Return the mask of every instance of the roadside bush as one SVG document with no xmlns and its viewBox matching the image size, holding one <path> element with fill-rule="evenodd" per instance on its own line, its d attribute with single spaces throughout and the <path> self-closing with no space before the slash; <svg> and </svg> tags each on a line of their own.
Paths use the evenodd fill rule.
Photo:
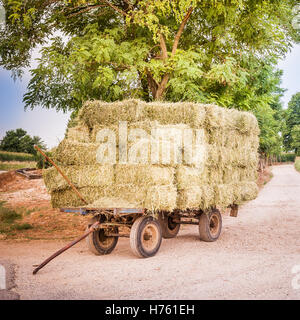
<svg viewBox="0 0 300 320">
<path fill-rule="evenodd" d="M 34 227 L 33 226 L 27 223 L 16 223 L 16 220 L 18 220 L 22 219 L 22 214 L 15 211 L 15 210 L 5 207 L 4 206 L 5 202 L 1 201 L 0 202 L 0 233 L 7 234 L 12 233 L 10 232 L 25 230 L 31 229 Z"/>
<path fill-rule="evenodd" d="M 300 159 L 297 159 L 295 163 L 295 167 L 298 172 L 300 172 Z"/>
<path fill-rule="evenodd" d="M 52 166 L 52 164 L 47 161 L 40 153 L 37 153 L 36 157 L 35 157 L 37 164 L 36 162 L 36 167 L 39 169 L 47 169 L 47 168 Z M 52 153 L 50 152 L 45 152 L 46 155 L 50 158 L 52 157 Z"/>
<path fill-rule="evenodd" d="M 296 154 L 292 153 L 288 153 L 284 154 L 281 154 L 278 158 L 279 162 L 294 162 L 296 157 Z"/>
</svg>

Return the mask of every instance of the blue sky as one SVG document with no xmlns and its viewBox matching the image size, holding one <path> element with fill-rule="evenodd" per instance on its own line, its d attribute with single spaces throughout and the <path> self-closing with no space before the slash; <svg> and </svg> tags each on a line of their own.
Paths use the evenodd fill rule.
<svg viewBox="0 0 300 320">
<path fill-rule="evenodd" d="M 32 111 L 30 110 L 24 111 L 24 105 L 22 101 L 23 94 L 25 93 L 30 76 L 27 71 L 23 78 L 14 82 L 9 72 L 0 68 L 0 139 L 4 136 L 6 131 L 18 128 L 23 128 L 31 135 L 36 135 L 41 137 L 43 141 L 47 144 L 48 148 L 54 147 L 63 139 L 70 113 L 57 112 L 54 110 L 46 110 L 41 108 L 37 108 Z M 282 87 L 287 89 L 283 99 L 284 104 L 286 108 L 292 95 L 300 91 L 300 45 L 296 45 L 283 61 L 279 63 L 278 67 L 284 71 L 283 78 Z"/>
</svg>

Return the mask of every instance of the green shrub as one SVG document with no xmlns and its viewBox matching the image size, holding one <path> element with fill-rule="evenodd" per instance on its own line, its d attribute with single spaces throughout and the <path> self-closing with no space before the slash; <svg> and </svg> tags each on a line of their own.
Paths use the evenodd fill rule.
<svg viewBox="0 0 300 320">
<path fill-rule="evenodd" d="M 31 229 L 34 227 L 33 226 L 27 223 L 16 223 L 15 224 L 16 220 L 20 220 L 22 217 L 22 213 L 19 213 L 12 209 L 3 206 L 5 202 L 1 201 L 0 202 L 0 233 L 3 233 L 12 235 L 14 231 L 18 231 Z"/>
<path fill-rule="evenodd" d="M 33 228 L 33 226 L 27 223 L 22 223 L 24 224 L 16 224 L 12 226 L 13 229 L 21 231 L 19 230 L 28 230 Z"/>
<path fill-rule="evenodd" d="M 22 215 L 18 213 L 11 209 L 4 207 L 3 204 L 5 202 L 0 202 L 0 222 L 8 224 L 12 223 L 16 220 L 22 218 Z"/>
<path fill-rule="evenodd" d="M 300 159 L 297 159 L 295 163 L 295 166 L 296 170 L 300 172 Z"/>
<path fill-rule="evenodd" d="M 37 162 L 36 167 L 39 169 L 47 169 L 47 168 L 52 166 L 52 164 L 50 163 L 38 152 L 36 156 L 36 160 Z M 50 152 L 45 152 L 46 155 L 50 158 L 52 157 L 52 153 Z"/>
<path fill-rule="evenodd" d="M 281 154 L 278 158 L 279 162 L 294 162 L 296 157 L 296 154 L 292 153 L 284 153 L 286 154 Z"/>
</svg>

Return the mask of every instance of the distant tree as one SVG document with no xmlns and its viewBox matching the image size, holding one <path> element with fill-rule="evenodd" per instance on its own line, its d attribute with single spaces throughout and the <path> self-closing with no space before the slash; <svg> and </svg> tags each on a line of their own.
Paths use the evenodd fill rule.
<svg viewBox="0 0 300 320">
<path fill-rule="evenodd" d="M 256 107 L 253 108 L 253 112 L 257 117 L 260 129 L 260 145 L 259 149 L 260 153 L 266 156 L 279 155 L 282 151 L 283 138 L 282 137 L 282 132 L 285 126 L 285 122 L 283 106 L 281 99 L 285 90 L 281 88 L 281 81 L 282 71 L 275 70 L 272 64 L 259 71 L 259 72 L 255 77 L 257 82 L 256 89 L 256 93 L 253 98 L 253 102 L 257 101 Z"/>
<path fill-rule="evenodd" d="M 291 134 L 292 140 L 291 145 L 295 150 L 296 155 L 299 156 L 300 156 L 300 125 L 295 125 L 297 126 L 294 126 L 291 132 Z"/>
<path fill-rule="evenodd" d="M 299 135 L 300 115 L 300 92 L 296 93 L 298 94 L 293 95 L 288 105 L 288 109 L 286 111 L 286 126 L 284 134 L 284 145 L 286 150 L 289 151 L 297 149 L 298 154 L 300 151 L 297 139 L 299 139 Z"/>
<path fill-rule="evenodd" d="M 21 152 L 33 154 L 36 154 L 36 149 L 35 151 L 34 147 L 35 144 L 44 149 L 46 148 L 46 146 L 40 137 L 36 136 L 32 137 L 28 135 L 26 131 L 20 128 L 19 129 L 7 131 L 4 137 L 0 142 L 0 150 L 14 152 Z"/>
</svg>

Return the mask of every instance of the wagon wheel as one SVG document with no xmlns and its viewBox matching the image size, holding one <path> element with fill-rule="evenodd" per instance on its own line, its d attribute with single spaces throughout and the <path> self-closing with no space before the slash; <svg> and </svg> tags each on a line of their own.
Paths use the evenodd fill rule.
<svg viewBox="0 0 300 320">
<path fill-rule="evenodd" d="M 160 221 L 162 232 L 162 237 L 165 238 L 172 238 L 176 237 L 180 229 L 180 224 L 174 222 L 174 217 L 171 216 L 166 214 L 160 213 L 159 212 L 158 219 L 159 223 Z M 180 219 L 179 217 L 178 220 Z"/>
<path fill-rule="evenodd" d="M 106 236 L 105 231 L 105 229 L 97 229 L 89 235 L 86 239 L 89 250 L 95 254 L 96 255 L 102 255 L 109 254 L 113 251 L 116 246 L 118 241 L 118 237 L 112 236 Z M 113 226 L 112 231 L 114 233 L 118 233 L 118 228 Z M 97 221 L 97 219 L 93 218 L 90 223 L 92 224 L 93 223 Z M 89 223 L 89 225 L 87 228 L 91 225 Z"/>
<path fill-rule="evenodd" d="M 221 232 L 222 226 L 222 218 L 219 210 L 217 209 L 213 209 L 207 213 L 202 213 L 199 220 L 199 229 L 200 239 L 207 242 L 211 242 L 216 241 L 219 237 Z"/>
<path fill-rule="evenodd" d="M 143 216 L 135 220 L 131 228 L 130 235 L 130 244 L 133 251 L 138 257 L 143 257 L 145 258 L 153 256 L 157 253 L 160 247 L 162 239 L 162 233 L 160 223 L 156 220 L 155 220 L 150 216 Z"/>
</svg>

